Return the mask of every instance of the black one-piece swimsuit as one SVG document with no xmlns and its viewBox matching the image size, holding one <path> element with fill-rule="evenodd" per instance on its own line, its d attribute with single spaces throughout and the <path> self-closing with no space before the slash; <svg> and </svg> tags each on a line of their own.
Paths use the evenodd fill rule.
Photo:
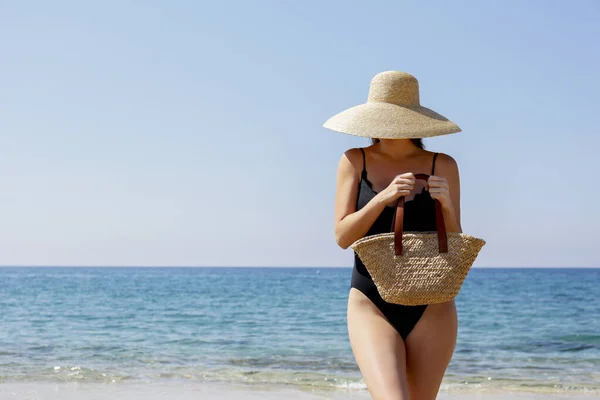
<svg viewBox="0 0 600 400">
<path fill-rule="evenodd" d="M 404 340 L 407 337 L 419 320 L 428 305 L 410 306 L 400 305 L 386 302 L 381 297 L 368 271 L 355 252 L 354 257 L 354 265 L 351 282 L 351 287 L 357 289 L 366 295 L 378 308 Z M 429 192 L 424 190 L 419 193 L 411 200 L 405 201 L 403 227 L 405 231 L 436 231 L 435 214 L 435 203 Z M 356 209 L 358 210 L 365 206 L 376 194 L 367 178 L 365 151 L 361 148 L 363 156 L 363 168 L 359 185 Z M 395 206 L 386 206 L 371 227 L 365 236 L 391 232 L 391 226 L 395 212 Z M 438 153 L 434 153 L 431 175 L 434 175 L 435 161 Z"/>
</svg>

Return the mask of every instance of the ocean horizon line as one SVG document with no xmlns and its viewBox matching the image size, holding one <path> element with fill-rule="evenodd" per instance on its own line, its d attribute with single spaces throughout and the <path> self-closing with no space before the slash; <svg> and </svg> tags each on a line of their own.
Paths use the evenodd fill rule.
<svg viewBox="0 0 600 400">
<path fill-rule="evenodd" d="M 149 268 L 204 268 L 208 269 L 212 268 L 239 269 L 259 268 L 268 269 L 352 269 L 353 265 L 337 266 L 298 266 L 290 265 L 286 266 L 268 265 L 25 265 L 8 265 L 0 265 L 0 269 L 5 268 Z M 474 266 L 470 269 L 560 269 L 568 269 L 572 270 L 579 269 L 600 269 L 600 266 Z"/>
</svg>

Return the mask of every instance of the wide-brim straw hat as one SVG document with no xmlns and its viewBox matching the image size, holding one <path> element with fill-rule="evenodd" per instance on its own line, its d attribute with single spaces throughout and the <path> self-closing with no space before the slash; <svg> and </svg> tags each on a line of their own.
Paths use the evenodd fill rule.
<svg viewBox="0 0 600 400">
<path fill-rule="evenodd" d="M 359 136 L 374 138 L 424 138 L 460 132 L 460 127 L 445 117 L 430 109 L 420 105 L 419 87 L 417 79 L 409 73 L 397 71 L 387 71 L 378 74 L 372 79 L 367 102 L 347 109 L 327 120 L 323 126 L 334 131 Z"/>
</svg>

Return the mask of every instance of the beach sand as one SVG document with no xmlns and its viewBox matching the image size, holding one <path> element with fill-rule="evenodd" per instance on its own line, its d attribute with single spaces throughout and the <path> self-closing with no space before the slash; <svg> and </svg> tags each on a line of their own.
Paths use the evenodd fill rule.
<svg viewBox="0 0 600 400">
<path fill-rule="evenodd" d="M 227 384 L 187 383 L 125 383 L 109 384 L 77 382 L 61 383 L 4 383 L 0 384 L 0 399 L 57 400 L 132 400 L 140 399 L 149 400 L 167 399 L 188 400 L 196 399 L 209 400 L 225 399 L 230 400 L 277 400 L 281 399 L 298 400 L 367 400 L 372 399 L 366 391 L 312 391 L 270 386 L 261 387 L 256 385 L 248 386 Z M 438 396 L 438 400 L 538 400 L 546 399 L 561 400 L 589 400 L 596 397 L 591 395 L 577 394 L 540 394 L 517 392 L 441 393 Z"/>
</svg>

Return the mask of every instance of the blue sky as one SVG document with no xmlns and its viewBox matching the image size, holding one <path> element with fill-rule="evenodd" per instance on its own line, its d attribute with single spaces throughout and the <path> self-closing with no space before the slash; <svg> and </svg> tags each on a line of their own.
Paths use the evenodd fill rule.
<svg viewBox="0 0 600 400">
<path fill-rule="evenodd" d="M 97 2 L 35 1 L 3 2 L 0 12 L 0 149 L 0 265 L 164 265 L 351 266 L 352 252 L 337 248 L 333 234 L 333 206 L 337 163 L 345 149 L 368 145 L 368 140 L 325 130 L 321 124 L 334 113 L 365 101 L 371 76 L 386 70 L 410 71 L 420 82 L 421 102 L 460 124 L 464 132 L 425 140 L 427 149 L 449 153 L 460 164 L 463 231 L 488 240 L 475 266 L 600 266 L 597 247 L 600 212 L 594 201 L 600 197 L 599 172 L 600 51 L 600 3 L 580 0 L 575 2 L 543 1 L 459 1 L 281 2 L 111 1 Z"/>
</svg>

